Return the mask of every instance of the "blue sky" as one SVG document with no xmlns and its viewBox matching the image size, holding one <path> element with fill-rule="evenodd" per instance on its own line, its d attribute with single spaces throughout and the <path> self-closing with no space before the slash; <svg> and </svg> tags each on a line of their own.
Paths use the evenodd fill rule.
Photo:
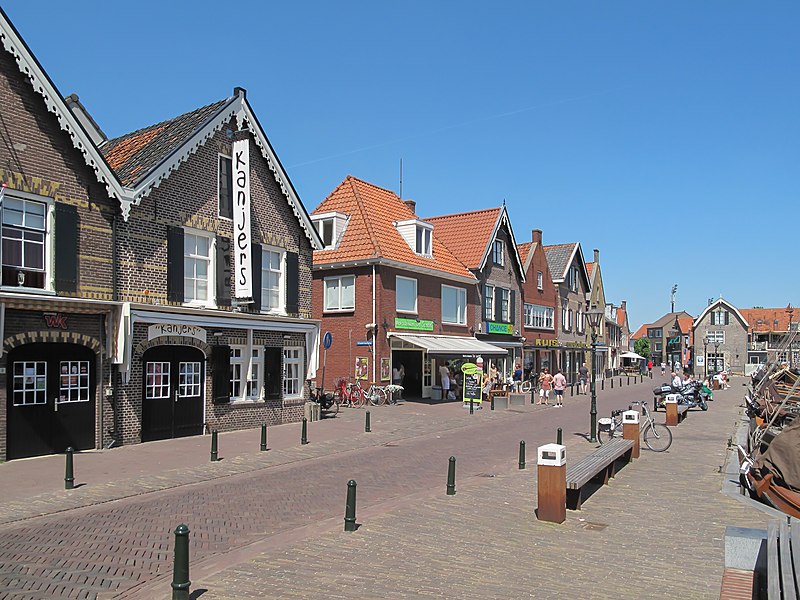
<svg viewBox="0 0 800 600">
<path fill-rule="evenodd" d="M 1 0 L 4 9 L 63 94 L 76 93 L 111 138 L 231 95 L 234 85 L 242 86 L 309 212 L 349 173 L 398 192 L 400 158 L 404 166 L 403 197 L 416 199 L 419 215 L 430 216 L 507 204 L 518 242 L 529 241 L 531 228 L 542 228 L 546 244 L 580 241 L 588 259 L 598 247 L 608 302 L 628 301 L 632 329 L 669 311 L 671 285 L 678 284 L 676 308 L 698 315 L 711 297 L 722 295 L 740 307 L 797 305 L 798 161 L 800 157 L 800 36 L 800 3 L 723 1 L 394 2 L 132 2 Z"/>
</svg>

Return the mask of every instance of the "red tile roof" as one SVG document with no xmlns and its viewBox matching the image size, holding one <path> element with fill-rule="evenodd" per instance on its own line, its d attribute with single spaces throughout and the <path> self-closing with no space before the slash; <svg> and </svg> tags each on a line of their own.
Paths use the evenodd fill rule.
<svg viewBox="0 0 800 600">
<path fill-rule="evenodd" d="M 587 274 L 591 279 L 593 268 L 595 263 L 593 262 L 589 262 L 585 263 Z"/>
<path fill-rule="evenodd" d="M 617 324 L 622 327 L 626 324 L 626 310 L 621 307 L 617 307 Z"/>
<path fill-rule="evenodd" d="M 757 308 L 739 309 L 739 311 L 751 327 L 757 332 L 786 332 L 789 328 L 789 315 L 786 311 L 786 307 L 780 308 Z M 795 329 L 795 323 L 800 322 L 800 311 L 795 307 L 792 317 L 793 329 Z"/>
<path fill-rule="evenodd" d="M 529 253 L 533 245 L 533 242 L 525 242 L 527 243 L 518 244 L 517 247 L 521 262 L 524 266 Z"/>
<path fill-rule="evenodd" d="M 637 339 L 645 337 L 647 337 L 647 329 L 649 328 L 649 324 L 644 324 L 630 337 L 633 339 Z"/>
<path fill-rule="evenodd" d="M 486 252 L 490 239 L 500 214 L 501 208 L 493 208 L 463 213 L 440 216 L 426 219 L 426 221 L 434 225 L 434 231 L 436 235 L 458 258 L 463 264 L 472 269 L 478 269 Z"/>
<path fill-rule="evenodd" d="M 348 215 L 349 219 L 343 236 L 336 249 L 315 251 L 313 257 L 314 265 L 329 264 L 381 258 L 430 269 L 453 275 L 474 279 L 474 275 L 456 258 L 440 240 L 436 226 L 434 226 L 432 243 L 433 257 L 418 256 L 409 246 L 394 225 L 395 221 L 418 218 L 406 204 L 393 192 L 349 175 L 344 180 L 311 214 L 338 212 Z"/>
</svg>

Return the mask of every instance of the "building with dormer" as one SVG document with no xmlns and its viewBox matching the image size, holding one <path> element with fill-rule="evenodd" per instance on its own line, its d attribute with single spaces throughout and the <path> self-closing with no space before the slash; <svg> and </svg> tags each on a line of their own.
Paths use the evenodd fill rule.
<svg viewBox="0 0 800 600">
<path fill-rule="evenodd" d="M 317 384 L 329 390 L 337 378 L 357 379 L 368 386 L 372 381 L 384 385 L 391 382 L 393 370 L 403 368 L 406 397 L 434 398 L 440 381 L 439 368 L 445 364 L 456 366 L 459 361 L 506 354 L 506 350 L 476 339 L 473 334 L 480 317 L 477 278 L 441 239 L 439 225 L 416 215 L 416 202 L 401 199 L 393 192 L 349 175 L 310 215 L 325 247 L 314 253 L 313 288 L 314 317 L 322 321 L 322 332 L 330 332 L 330 350 L 322 349 L 321 361 L 326 367 L 318 373 Z"/>
</svg>

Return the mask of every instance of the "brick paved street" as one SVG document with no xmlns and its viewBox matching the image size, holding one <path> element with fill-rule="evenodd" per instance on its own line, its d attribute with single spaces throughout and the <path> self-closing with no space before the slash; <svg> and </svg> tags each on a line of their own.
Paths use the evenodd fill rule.
<svg viewBox="0 0 800 600">
<path fill-rule="evenodd" d="M 718 473 L 743 387 L 719 394 L 708 414 L 694 414 L 675 431 L 675 445 L 667 455 L 648 455 L 622 471 L 612 485 L 591 497 L 581 514 L 569 513 L 565 526 L 542 525 L 531 518 L 535 500 L 535 467 L 516 471 L 518 440 L 526 439 L 531 464 L 537 446 L 554 440 L 556 427 L 561 426 L 572 457 L 593 449 L 581 435 L 588 429 L 588 397 L 567 397 L 564 410 L 530 406 L 511 411 L 482 411 L 471 417 L 456 404 L 415 404 L 373 409 L 373 434 L 363 434 L 363 411 L 344 411 L 337 419 L 311 424 L 311 444 L 300 447 L 298 425 L 271 429 L 271 452 L 225 452 L 227 436 L 221 436 L 222 463 L 208 464 L 207 438 L 194 440 L 202 457 L 176 466 L 169 458 L 186 440 L 100 452 L 107 473 L 114 474 L 113 461 L 128 462 L 138 449 L 164 454 L 162 466 L 150 459 L 134 479 L 86 477 L 94 482 L 70 492 L 54 490 L 2 503 L 0 535 L 0 598 L 23 598 L 161 597 L 168 593 L 173 528 L 182 521 L 190 526 L 193 589 L 209 589 L 205 597 L 362 597 L 431 595 L 446 597 L 556 597 L 565 593 L 564 564 L 602 564 L 569 576 L 569 582 L 595 592 L 595 581 L 612 580 L 604 571 L 610 555 L 614 563 L 634 565 L 636 596 L 667 597 L 666 587 L 640 587 L 666 581 L 667 575 L 653 568 L 667 558 L 679 564 L 684 596 L 709 597 L 720 588 L 722 533 L 726 524 L 748 524 L 757 513 L 718 493 L 721 482 Z M 652 381 L 599 394 L 600 416 L 635 399 L 651 399 Z M 341 535 L 346 480 L 357 479 L 360 531 Z M 448 455 L 458 456 L 458 494 L 454 499 L 443 496 Z M 0 482 L 7 488 L 5 469 L 36 471 L 37 459 L 0 466 Z M 672 531 L 676 517 L 652 507 L 675 506 L 690 531 Z M 232 440 L 258 439 L 257 431 L 230 435 L 232 449 L 240 447 Z M 586 528 L 577 518 L 606 525 L 601 531 Z M 634 522 L 630 533 L 620 525 L 631 518 Z M 691 481 L 699 493 L 686 492 Z M 609 587 L 609 598 L 620 593 Z"/>
</svg>

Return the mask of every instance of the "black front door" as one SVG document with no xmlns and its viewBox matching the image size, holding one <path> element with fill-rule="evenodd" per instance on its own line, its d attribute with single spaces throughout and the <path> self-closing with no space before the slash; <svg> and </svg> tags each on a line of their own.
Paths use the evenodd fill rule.
<svg viewBox="0 0 800 600">
<path fill-rule="evenodd" d="M 9 352 L 7 377 L 8 443 L 7 452 L 9 459 L 63 452 L 68 446 L 78 450 L 89 449 L 95 447 L 95 431 L 96 355 L 90 348 L 74 344 L 38 343 L 19 347 Z"/>
<path fill-rule="evenodd" d="M 142 420 L 142 441 L 149 441 L 203 434 L 203 409 L 205 381 L 205 357 L 201 350 L 185 346 L 159 346 L 145 351 L 143 358 L 143 368 L 144 374 Z"/>
</svg>

